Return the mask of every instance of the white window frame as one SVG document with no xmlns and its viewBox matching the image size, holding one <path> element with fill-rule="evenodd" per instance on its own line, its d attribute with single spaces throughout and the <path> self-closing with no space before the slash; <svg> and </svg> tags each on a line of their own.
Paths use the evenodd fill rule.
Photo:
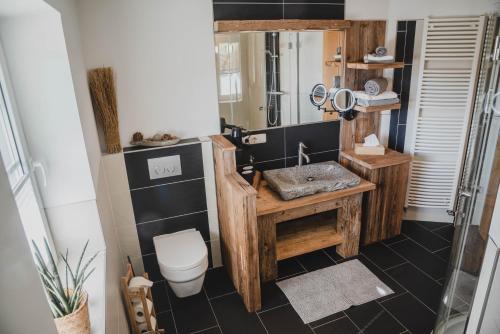
<svg viewBox="0 0 500 334">
<path fill-rule="evenodd" d="M 243 101 L 242 82 L 241 49 L 241 45 L 239 37 L 239 34 L 225 34 L 221 35 L 216 35 L 215 41 L 217 68 L 218 103 L 232 103 Z M 237 47 L 236 55 L 233 55 L 233 59 L 229 59 L 230 64 L 223 63 L 220 54 L 221 45 L 227 44 L 229 48 Z M 223 91 L 223 80 L 226 80 L 229 87 L 229 91 Z M 231 58 L 231 56 L 226 56 L 226 58 Z"/>
<path fill-rule="evenodd" d="M 45 212 L 42 198 L 39 191 L 33 165 L 37 163 L 31 159 L 28 148 L 27 142 L 23 130 L 22 124 L 15 101 L 15 94 L 11 83 L 6 59 L 1 42 L 0 45 L 0 103 L 4 104 L 10 124 L 9 123 L 14 139 L 16 148 L 24 174 L 20 180 L 16 184 L 11 186 L 12 191 L 15 198 L 19 195 L 26 185 L 29 180 L 31 183 L 41 217 L 46 239 L 53 254 L 57 254 L 52 235 Z M 0 168 L 4 168 L 3 162 L 0 162 Z M 31 249 L 31 240 L 28 240 Z M 43 247 L 41 252 L 45 255 Z M 44 245 L 38 245 L 40 248 Z"/>
</svg>

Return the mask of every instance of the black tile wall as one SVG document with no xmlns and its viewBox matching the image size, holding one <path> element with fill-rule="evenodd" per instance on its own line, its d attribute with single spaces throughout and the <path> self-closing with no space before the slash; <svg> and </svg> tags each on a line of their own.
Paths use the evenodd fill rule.
<svg viewBox="0 0 500 334">
<path fill-rule="evenodd" d="M 209 257 L 209 266 L 212 266 L 211 247 L 207 209 L 206 196 L 201 143 L 196 140 L 182 140 L 180 145 L 162 148 L 149 149 L 139 148 L 125 149 L 125 161 L 137 231 L 145 269 L 149 274 L 151 279 L 156 282 L 156 290 L 162 291 L 164 279 L 159 270 L 152 237 L 159 235 L 177 232 L 182 230 L 194 228 L 200 232 L 207 246 Z M 166 157 L 179 154 L 181 163 L 182 175 L 158 179 L 150 180 L 147 160 L 153 158 Z M 162 302 L 157 312 L 168 311 L 169 304 L 165 300 L 164 293 L 157 293 Z"/>
<path fill-rule="evenodd" d="M 395 56 L 397 61 L 404 62 L 404 69 L 394 69 L 393 90 L 399 95 L 401 102 L 401 109 L 392 110 L 391 116 L 388 147 L 403 153 L 404 147 L 409 100 L 411 80 L 411 76 L 413 61 L 414 43 L 415 37 L 416 21 L 398 21 L 397 25 L 396 48 Z"/>
<path fill-rule="evenodd" d="M 242 149 L 238 149 L 236 155 L 237 164 L 240 171 L 242 167 L 248 165 L 250 161 L 250 155 L 254 160 L 254 165 L 257 170 L 265 170 L 281 168 L 297 165 L 297 153 L 299 142 L 303 142 L 308 147 L 304 152 L 309 155 L 312 163 L 335 160 L 338 161 L 339 140 L 340 132 L 340 121 L 314 123 L 255 131 L 251 131 L 250 134 L 262 133 L 266 133 L 266 143 L 248 146 Z"/>
<path fill-rule="evenodd" d="M 193 180 L 168 184 L 142 189 L 131 190 L 131 194 L 136 223 L 143 223 L 161 219 L 183 215 L 206 210 L 206 203 L 204 179 L 197 179 Z"/>
<path fill-rule="evenodd" d="M 148 170 L 148 159 L 170 156 L 180 155 L 182 175 L 167 178 L 169 183 L 204 177 L 201 148 L 201 144 L 193 144 L 191 145 L 185 145 L 177 146 L 166 149 L 154 149 L 139 151 L 132 154 L 125 154 L 125 161 L 127 168 L 127 172 L 130 189 L 145 187 L 167 183 L 165 178 L 151 180 Z"/>
<path fill-rule="evenodd" d="M 187 229 L 194 228 L 200 232 L 205 241 L 209 241 L 210 237 L 208 225 L 208 216 L 206 211 L 165 219 L 152 222 L 137 224 L 137 230 L 142 254 L 154 253 L 153 237 L 159 235 L 173 233 Z"/>
<path fill-rule="evenodd" d="M 286 157 L 298 156 L 297 150 L 300 142 L 302 142 L 309 148 L 305 151 L 308 153 L 315 153 L 334 150 L 339 148 L 340 121 L 333 121 L 331 122 L 323 122 L 310 124 L 303 126 L 293 126 L 285 128 L 285 139 Z"/>
<path fill-rule="evenodd" d="M 345 0 L 217 0 L 213 2 L 214 20 L 254 20 L 277 19 L 344 19 L 344 6 Z"/>
</svg>

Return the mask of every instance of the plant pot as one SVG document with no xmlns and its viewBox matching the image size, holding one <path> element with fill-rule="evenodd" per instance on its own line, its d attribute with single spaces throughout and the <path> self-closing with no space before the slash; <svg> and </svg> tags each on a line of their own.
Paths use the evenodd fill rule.
<svg viewBox="0 0 500 334">
<path fill-rule="evenodd" d="M 86 293 L 82 293 L 80 305 L 76 311 L 68 315 L 58 318 L 54 319 L 58 334 L 90 334 L 90 322 L 88 308 L 88 296 Z"/>
</svg>

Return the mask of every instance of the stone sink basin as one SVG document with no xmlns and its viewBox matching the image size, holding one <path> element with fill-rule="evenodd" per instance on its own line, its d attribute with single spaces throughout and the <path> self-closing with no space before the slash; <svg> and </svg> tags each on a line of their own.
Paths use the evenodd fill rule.
<svg viewBox="0 0 500 334">
<path fill-rule="evenodd" d="M 305 165 L 265 171 L 262 173 L 269 186 L 281 196 L 285 200 L 289 200 L 322 192 L 330 192 L 355 186 L 360 183 L 360 178 L 333 160 L 328 162 L 324 162 Z"/>
</svg>

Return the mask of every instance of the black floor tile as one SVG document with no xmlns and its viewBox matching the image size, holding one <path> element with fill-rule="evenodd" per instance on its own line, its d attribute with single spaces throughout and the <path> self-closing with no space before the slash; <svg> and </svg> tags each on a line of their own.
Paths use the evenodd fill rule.
<svg viewBox="0 0 500 334">
<path fill-rule="evenodd" d="M 219 267 L 207 271 L 205 276 L 204 287 L 207 294 L 209 298 L 220 296 L 224 294 L 230 293 L 235 291 L 235 288 L 230 278 L 227 273 L 227 267 Z"/>
<path fill-rule="evenodd" d="M 271 310 L 260 313 L 259 315 L 261 319 L 269 334 L 293 334 L 312 333 L 312 330 L 308 326 L 304 324 L 300 318 L 291 305 L 287 305 L 275 308 Z"/>
<path fill-rule="evenodd" d="M 395 296 L 406 292 L 406 290 L 397 282 L 386 273 L 377 267 L 365 257 L 363 255 L 358 257 L 359 260 L 375 275 L 395 293 L 378 299 L 379 300 L 383 300 L 391 298 Z"/>
<path fill-rule="evenodd" d="M 261 285 L 261 311 L 267 310 L 271 308 L 283 305 L 290 303 L 289 302 L 285 295 L 281 290 L 276 284 L 275 282 L 268 282 Z"/>
<path fill-rule="evenodd" d="M 392 249 L 405 258 L 410 262 L 423 271 L 429 275 L 434 279 L 440 279 L 446 275 L 447 263 L 439 257 L 435 255 L 411 240 L 407 240 L 395 244 L 390 246 Z"/>
<path fill-rule="evenodd" d="M 160 282 L 155 282 L 151 290 L 153 301 L 155 308 L 156 312 L 159 313 L 170 310 L 170 305 L 168 297 L 166 282 L 167 281 L 158 281 Z"/>
<path fill-rule="evenodd" d="M 412 265 L 410 264 L 404 264 L 404 265 L 388 270 L 387 273 L 417 298 L 433 311 L 437 313 L 440 302 L 440 299 L 442 291 L 442 286 L 435 281 L 424 274 Z"/>
<path fill-rule="evenodd" d="M 435 319 L 435 315 L 419 301 L 409 294 L 404 294 L 381 303 L 400 323 L 401 323 L 413 334 L 429 334 L 433 330 Z"/>
<path fill-rule="evenodd" d="M 206 330 L 200 331 L 202 332 L 195 332 L 198 334 L 222 334 L 221 329 L 220 331 L 219 327 L 214 327 Z M 169 334 L 168 332 L 165 334 Z"/>
<path fill-rule="evenodd" d="M 449 223 L 438 222 L 426 221 L 407 221 L 403 223 L 416 223 L 421 226 L 430 231 L 444 227 L 450 225 Z"/>
<path fill-rule="evenodd" d="M 434 252 L 434 254 L 442 259 L 446 262 L 449 262 L 450 258 L 451 250 L 451 246 L 446 248 L 445 248 L 441 250 Z"/>
<path fill-rule="evenodd" d="M 336 262 L 344 260 L 336 251 L 336 247 L 334 245 L 333 247 L 329 247 L 324 249 L 324 250 L 328 255 L 328 256 Z"/>
<path fill-rule="evenodd" d="M 318 327 L 325 324 L 344 317 L 346 316 L 344 312 L 342 311 L 336 313 L 323 318 L 309 323 L 310 327 L 314 327 L 312 328 Z"/>
<path fill-rule="evenodd" d="M 388 334 L 398 334 L 406 330 L 401 325 L 375 301 L 370 302 L 362 305 L 352 307 L 345 311 L 350 320 L 354 322 L 361 331 L 366 334 L 377 334 L 381 333 Z"/>
<path fill-rule="evenodd" d="M 375 243 L 361 248 L 361 253 L 374 263 L 380 268 L 384 270 L 406 262 L 406 260 L 401 257 L 386 246 L 381 243 Z"/>
<path fill-rule="evenodd" d="M 298 256 L 297 259 L 309 272 L 313 271 L 334 265 L 336 263 L 321 250 L 309 253 Z"/>
<path fill-rule="evenodd" d="M 266 332 L 256 313 L 248 313 L 239 295 L 235 293 L 217 298 L 210 301 L 213 307 L 216 316 L 223 333 L 228 334 L 232 333 L 251 334 L 265 334 Z"/>
<path fill-rule="evenodd" d="M 454 227 L 451 225 L 432 231 L 450 242 L 454 241 L 453 240 L 454 232 Z"/>
<path fill-rule="evenodd" d="M 279 261 L 278 262 L 278 279 L 285 278 L 283 277 L 288 277 L 299 274 L 299 273 L 303 273 L 306 271 L 305 270 L 298 261 L 294 258 L 289 258 L 291 259 L 287 259 Z"/>
<path fill-rule="evenodd" d="M 163 312 L 161 313 L 157 312 L 156 319 L 157 317 L 158 327 L 159 329 L 163 329 L 167 333 L 177 333 L 176 330 L 172 312 L 170 311 L 166 311 L 168 312 Z"/>
<path fill-rule="evenodd" d="M 450 244 L 450 243 L 426 229 L 416 223 L 409 222 L 410 223 L 403 224 L 402 232 L 408 237 L 412 239 L 427 249 L 432 252 L 438 250 L 442 249 Z"/>
<path fill-rule="evenodd" d="M 343 334 L 355 334 L 359 333 L 358 328 L 346 317 L 337 320 L 326 324 L 322 326 L 315 328 L 314 331 L 317 334 L 330 334 L 334 333 Z"/>
<path fill-rule="evenodd" d="M 182 298 L 176 297 L 171 289 L 169 289 L 169 297 L 171 302 L 173 314 L 177 328 L 178 334 L 183 334 L 206 329 L 217 326 L 217 323 L 207 298 L 203 291 L 193 296 Z"/>
<path fill-rule="evenodd" d="M 399 235 L 389 239 L 383 240 L 382 243 L 385 243 L 383 244 L 388 245 L 408 239 L 402 234 Z"/>
</svg>

